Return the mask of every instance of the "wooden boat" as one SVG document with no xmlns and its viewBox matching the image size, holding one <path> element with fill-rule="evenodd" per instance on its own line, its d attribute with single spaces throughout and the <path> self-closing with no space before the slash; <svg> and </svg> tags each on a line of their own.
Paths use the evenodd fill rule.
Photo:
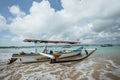
<svg viewBox="0 0 120 80">
<path fill-rule="evenodd" d="M 47 45 L 45 45 L 44 50 L 38 53 L 37 50 L 37 46 L 36 48 L 35 46 L 36 50 L 35 48 L 35 53 L 28 53 L 30 54 L 23 52 L 18 53 L 20 54 L 13 54 L 11 59 L 10 59 L 8 64 L 10 64 L 14 62 L 19 59 L 20 62 L 30 62 L 43 61 L 50 60 L 50 63 L 53 63 L 66 62 L 79 61 L 84 59 L 91 55 L 95 50 L 96 52 L 96 49 L 95 49 L 90 53 L 88 53 L 88 50 L 83 48 L 83 46 L 80 47 L 76 49 L 72 50 L 55 51 L 51 50 L 48 51 L 48 49 Z M 74 44 L 80 44 L 80 42 L 78 41 L 59 41 L 45 40 L 41 40 L 29 39 L 25 39 L 24 42 L 34 42 L 35 44 L 36 47 L 36 42 L 37 43 L 46 43 L 44 44 L 49 43 L 53 43 L 57 44 L 59 43 Z M 69 60 L 67 58 L 80 55 L 81 56 L 81 53 L 83 49 L 86 53 L 86 55 L 81 57 L 82 58 L 75 60 Z M 64 57 L 64 61 L 63 59 Z M 65 60 L 66 58 L 67 60 Z"/>
</svg>

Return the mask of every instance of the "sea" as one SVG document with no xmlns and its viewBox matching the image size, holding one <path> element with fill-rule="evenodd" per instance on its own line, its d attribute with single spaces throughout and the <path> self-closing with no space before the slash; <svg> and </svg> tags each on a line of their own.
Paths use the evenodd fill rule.
<svg viewBox="0 0 120 80">
<path fill-rule="evenodd" d="M 0 51 L 0 80 L 120 80 L 120 46 L 108 46 L 104 47 L 98 46 L 84 46 L 87 50 L 88 48 L 88 52 L 91 52 L 92 49 L 97 48 L 97 52 L 96 50 L 91 56 L 86 59 L 82 61 L 71 62 L 65 63 L 58 63 L 50 64 L 50 62 L 48 61 L 31 63 L 27 63 L 15 62 L 11 64 L 6 64 L 10 61 L 7 59 L 10 59 L 13 53 L 18 53 L 22 51 L 27 52 L 32 52 L 36 49 L 32 48 L 1 48 Z M 52 47 L 49 49 L 60 50 L 60 48 L 52 48 Z M 37 50 L 38 52 L 44 48 L 38 48 Z M 85 51 L 82 51 L 82 54 L 85 54 Z M 76 48 L 77 47 L 72 47 L 72 49 Z M 64 48 L 62 49 L 66 49 L 68 48 Z"/>
</svg>

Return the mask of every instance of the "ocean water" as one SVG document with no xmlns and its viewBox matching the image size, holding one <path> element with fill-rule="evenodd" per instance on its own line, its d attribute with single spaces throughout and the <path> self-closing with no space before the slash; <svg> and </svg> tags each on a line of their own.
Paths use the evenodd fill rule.
<svg viewBox="0 0 120 80">
<path fill-rule="evenodd" d="M 87 50 L 90 50 L 94 48 L 97 48 L 97 51 L 95 52 L 89 57 L 83 61 L 79 62 L 80 61 L 74 62 L 64 63 L 60 63 L 50 64 L 49 61 L 44 62 L 30 63 L 23 64 L 23 63 L 18 62 L 12 63 L 14 64 L 7 65 L 8 59 L 10 59 L 13 53 L 19 53 L 20 51 L 29 52 L 33 52 L 34 50 L 34 48 L 16 48 L 0 49 L 0 80 L 120 80 L 120 46 L 105 47 L 97 46 L 85 46 L 84 47 L 89 49 Z M 51 48 L 49 49 L 55 50 L 59 50 L 62 48 L 58 47 L 60 48 Z M 38 52 L 44 49 L 42 48 L 38 48 Z M 84 53 L 86 52 L 82 51 L 83 54 L 86 54 Z M 77 47 L 73 47 L 71 48 L 75 48 Z M 68 48 L 64 48 L 62 49 L 66 49 Z"/>
</svg>

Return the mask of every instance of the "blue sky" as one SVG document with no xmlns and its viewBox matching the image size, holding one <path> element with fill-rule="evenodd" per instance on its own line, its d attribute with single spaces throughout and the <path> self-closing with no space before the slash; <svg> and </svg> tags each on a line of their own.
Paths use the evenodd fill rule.
<svg viewBox="0 0 120 80">
<path fill-rule="evenodd" d="M 43 0 L 0 0 L 0 15 L 4 16 L 7 20 L 8 19 L 11 17 L 15 17 L 9 12 L 8 7 L 10 7 L 14 5 L 18 5 L 21 9 L 23 11 L 28 14 L 29 14 L 29 9 L 32 5 L 33 1 L 40 2 Z M 6 38 L 8 37 L 5 38 L 4 36 L 7 36 L 9 34 L 11 36 L 15 36 L 15 34 L 13 34 L 8 30 L 2 30 L 1 32 L 0 30 L 0 35 L 1 39 L 0 40 L 0 45 L 4 46 L 5 44 L 5 46 L 9 45 L 7 46 L 12 45 L 18 45 L 16 43 L 12 42 L 10 41 L 12 40 L 7 39 L 10 37 Z M 62 9 L 62 7 L 60 1 L 61 0 L 47 0 L 50 2 L 50 6 L 56 10 L 54 11 L 58 11 Z M 6 23 L 9 23 L 9 19 L 8 22 Z"/>
<path fill-rule="evenodd" d="M 20 6 L 21 10 L 22 10 L 27 13 L 29 14 L 29 9 L 32 5 L 32 2 L 34 1 L 41 2 L 42 0 L 0 0 L 0 14 L 1 14 L 7 18 L 8 17 L 12 16 L 9 11 L 8 8 L 9 7 L 13 5 L 17 5 Z M 57 11 L 62 9 L 62 7 L 60 3 L 60 0 L 48 0 L 50 3 L 51 7 L 55 9 Z"/>
<path fill-rule="evenodd" d="M 120 4 L 119 6 L 120 1 L 118 0 L 110 0 L 112 1 L 106 0 L 68 0 L 19 0 L 0 0 L 0 38 L 1 36 L 0 42 L 0 46 L 17 46 L 26 45 L 28 44 L 22 42 L 23 39 L 28 38 L 39 39 L 60 40 L 70 40 L 75 41 L 73 40 L 79 39 L 84 44 L 100 44 L 105 43 L 110 44 L 108 43 L 116 44 L 120 44 L 120 8 L 119 10 Z"/>
</svg>

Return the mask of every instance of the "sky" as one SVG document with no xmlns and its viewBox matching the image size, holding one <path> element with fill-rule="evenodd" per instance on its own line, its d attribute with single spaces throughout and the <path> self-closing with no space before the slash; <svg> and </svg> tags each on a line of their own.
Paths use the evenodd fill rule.
<svg viewBox="0 0 120 80">
<path fill-rule="evenodd" d="M 120 0 L 0 0 L 0 46 L 17 46 L 26 45 L 28 44 L 22 41 L 27 38 L 32 39 L 36 39 L 55 40 L 67 40 L 74 41 L 80 38 L 81 44 L 120 44 Z"/>
</svg>

